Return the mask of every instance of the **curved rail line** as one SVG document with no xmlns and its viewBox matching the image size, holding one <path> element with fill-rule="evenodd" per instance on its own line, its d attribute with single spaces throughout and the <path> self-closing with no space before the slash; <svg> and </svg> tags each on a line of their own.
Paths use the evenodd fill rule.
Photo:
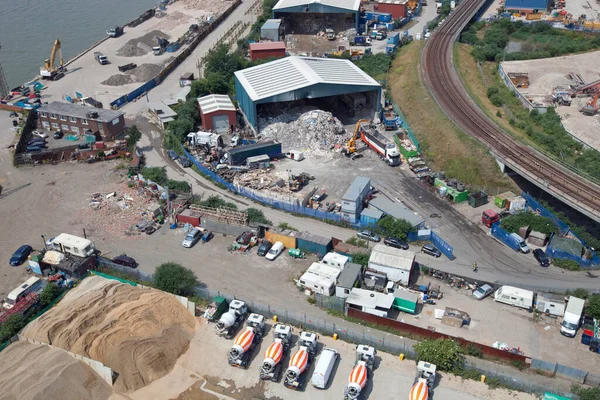
<svg viewBox="0 0 600 400">
<path fill-rule="evenodd" d="M 558 198 L 587 215 L 600 222 L 600 187 L 589 181 L 562 167 L 547 157 L 519 142 L 501 129 L 483 113 L 467 93 L 455 68 L 453 57 L 454 43 L 462 30 L 473 17 L 482 5 L 482 0 L 463 0 L 457 8 L 436 30 L 428 41 L 422 56 L 422 65 L 425 84 L 445 113 L 461 128 L 489 148 L 494 155 L 515 171 Z"/>
</svg>

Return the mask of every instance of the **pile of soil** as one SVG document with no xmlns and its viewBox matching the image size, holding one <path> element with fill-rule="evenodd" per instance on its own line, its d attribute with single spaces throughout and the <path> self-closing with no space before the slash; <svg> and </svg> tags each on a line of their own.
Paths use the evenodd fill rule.
<svg viewBox="0 0 600 400">
<path fill-rule="evenodd" d="M 150 289 L 144 289 L 97 276 L 93 276 L 85 279 L 65 296 L 58 305 L 30 324 L 23 330 L 23 336 L 67 350 L 101 362 L 119 375 L 113 387 L 120 391 L 130 391 L 138 389 L 163 376 L 170 372 L 179 356 L 185 352 L 194 333 L 196 320 L 175 297 L 166 293 Z M 40 366 L 46 369 L 51 369 L 52 365 Z"/>
<path fill-rule="evenodd" d="M 110 386 L 95 373 L 90 367 L 61 350 L 55 349 L 45 345 L 33 344 L 27 341 L 19 341 L 10 345 L 0 353 L 0 386 L 2 390 L 0 398 L 5 399 L 34 400 L 78 400 L 82 399 L 99 400 L 108 399 L 112 392 Z"/>
<path fill-rule="evenodd" d="M 133 76 L 135 77 L 135 81 L 140 82 L 146 82 L 151 79 L 155 77 L 159 74 L 163 67 L 158 64 L 147 63 L 139 65 L 133 69 L 125 72 L 129 77 Z"/>
<path fill-rule="evenodd" d="M 103 85 L 112 86 L 120 86 L 132 83 L 134 83 L 136 80 L 130 75 L 119 74 L 115 74 L 110 77 L 106 80 L 100 83 Z"/>
<path fill-rule="evenodd" d="M 116 54 L 123 57 L 135 57 L 142 56 L 151 52 L 153 47 L 158 45 L 157 37 L 168 39 L 171 37 L 163 32 L 159 30 L 153 30 L 140 37 L 129 40 L 125 45 L 118 50 Z"/>
</svg>

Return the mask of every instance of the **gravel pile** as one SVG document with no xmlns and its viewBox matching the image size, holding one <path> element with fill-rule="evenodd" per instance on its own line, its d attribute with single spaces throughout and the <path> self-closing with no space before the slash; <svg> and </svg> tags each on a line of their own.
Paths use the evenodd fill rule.
<svg viewBox="0 0 600 400">
<path fill-rule="evenodd" d="M 183 3 L 186 9 L 203 10 L 214 15 L 219 15 L 230 5 L 231 1 L 215 0 L 179 0 L 178 4 L 179 3 Z"/>
<path fill-rule="evenodd" d="M 127 75 L 135 77 L 135 81 L 140 82 L 145 82 L 149 80 L 154 78 L 161 71 L 163 67 L 158 64 L 145 63 L 140 65 L 133 69 L 125 72 Z"/>
<path fill-rule="evenodd" d="M 133 77 L 129 75 L 119 74 L 115 74 L 110 77 L 106 80 L 100 83 L 103 85 L 112 86 L 120 86 L 132 83 L 136 82 L 135 81 L 134 77 Z"/>
<path fill-rule="evenodd" d="M 342 145 L 346 144 L 350 137 L 351 133 L 346 132 L 342 123 L 329 112 L 313 109 L 302 113 L 292 114 L 287 113 L 283 115 L 258 122 L 262 126 L 268 125 L 260 132 L 260 136 L 265 139 L 271 139 L 279 141 L 282 145 L 283 151 L 294 150 L 300 150 L 304 152 L 306 156 L 314 155 L 322 157 L 327 156 L 332 154 L 331 147 L 337 145 Z"/>
<path fill-rule="evenodd" d="M 153 47 L 158 45 L 157 37 L 169 39 L 170 36 L 159 30 L 154 30 L 140 37 L 129 40 L 125 45 L 118 50 L 116 54 L 123 57 L 135 57 L 142 56 L 151 52 Z"/>
</svg>

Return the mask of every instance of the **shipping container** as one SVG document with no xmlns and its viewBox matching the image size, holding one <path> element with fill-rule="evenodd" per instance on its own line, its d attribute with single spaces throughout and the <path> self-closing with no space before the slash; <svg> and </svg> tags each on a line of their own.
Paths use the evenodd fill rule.
<svg viewBox="0 0 600 400">
<path fill-rule="evenodd" d="M 272 243 L 274 243 L 278 241 L 283 243 L 284 247 L 290 249 L 297 248 L 297 237 L 296 239 L 297 232 L 290 230 L 282 230 L 271 228 L 265 232 L 265 239 Z"/>
<path fill-rule="evenodd" d="M 418 304 L 419 295 L 402 289 L 398 289 L 394 291 L 394 301 L 392 307 L 396 309 L 407 313 L 414 314 L 416 313 L 417 304 Z"/>
<path fill-rule="evenodd" d="M 266 154 L 271 158 L 276 158 L 280 156 L 282 152 L 282 145 L 273 141 L 268 141 L 251 145 L 237 147 L 227 151 L 227 158 L 230 165 L 244 165 L 248 157 L 256 156 Z"/>
<path fill-rule="evenodd" d="M 328 253 L 333 250 L 332 239 L 319 236 L 311 233 L 305 232 L 300 232 L 297 236 L 297 248 L 298 248 L 306 252 L 311 252 L 311 253 L 324 255 Z"/>
<path fill-rule="evenodd" d="M 385 13 L 390 13 L 393 19 L 400 19 L 407 16 L 407 2 L 398 0 L 385 0 L 378 2 L 378 11 Z"/>
<path fill-rule="evenodd" d="M 479 207 L 488 203 L 488 196 L 485 192 L 481 191 L 475 193 L 473 193 L 469 195 L 468 199 L 468 203 L 471 207 L 475 208 Z"/>
<path fill-rule="evenodd" d="M 260 33 L 260 38 L 263 39 L 274 41 L 274 42 L 282 40 L 283 36 L 283 27 L 281 23 L 281 19 L 270 19 L 265 22 L 261 28 Z"/>
<path fill-rule="evenodd" d="M 399 43 L 400 39 L 400 35 L 399 31 L 388 36 L 387 40 L 387 44 L 397 45 Z"/>
<path fill-rule="evenodd" d="M 494 203 L 497 207 L 504 208 L 506 207 L 506 201 L 507 199 L 515 196 L 515 194 L 511 192 L 506 192 L 498 195 L 494 197 Z"/>
<path fill-rule="evenodd" d="M 200 214 L 189 209 L 186 209 L 176 216 L 176 219 L 178 223 L 182 223 L 183 224 L 188 223 L 197 228 L 200 224 Z"/>
</svg>

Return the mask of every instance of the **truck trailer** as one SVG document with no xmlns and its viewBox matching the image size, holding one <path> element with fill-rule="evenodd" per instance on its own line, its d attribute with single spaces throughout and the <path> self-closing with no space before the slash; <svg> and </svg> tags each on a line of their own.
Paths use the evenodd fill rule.
<svg viewBox="0 0 600 400">
<path fill-rule="evenodd" d="M 383 159 L 391 166 L 396 166 L 400 164 L 400 153 L 394 143 L 388 139 L 375 129 L 371 127 L 369 123 L 362 123 L 360 127 L 360 134 L 361 140 L 377 153 Z"/>
<path fill-rule="evenodd" d="M 248 157 L 263 155 L 267 155 L 271 158 L 278 158 L 282 153 L 282 148 L 281 144 L 273 141 L 265 141 L 265 142 L 232 148 L 226 152 L 229 165 L 241 165 L 245 164 Z"/>
</svg>

